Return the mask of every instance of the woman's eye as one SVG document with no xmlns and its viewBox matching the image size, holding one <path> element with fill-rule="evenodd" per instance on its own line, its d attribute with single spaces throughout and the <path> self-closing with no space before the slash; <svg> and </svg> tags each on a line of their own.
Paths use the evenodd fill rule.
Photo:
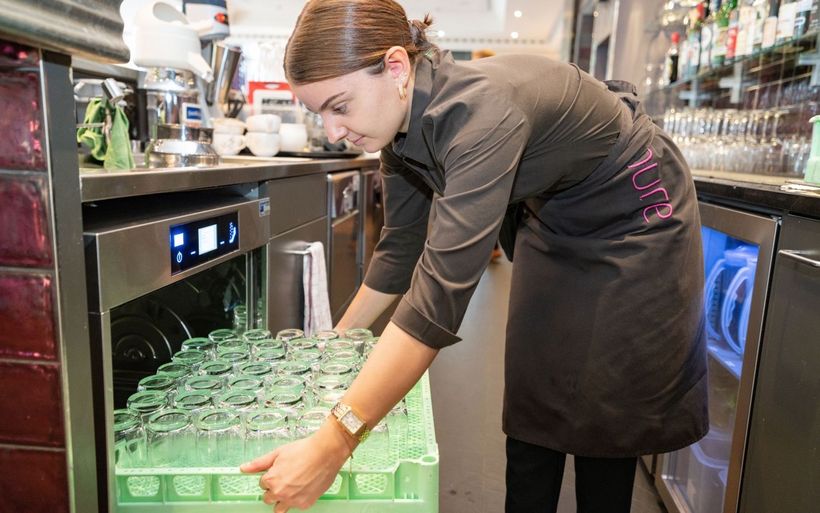
<svg viewBox="0 0 820 513">
<path fill-rule="evenodd" d="M 346 114 L 347 112 L 347 106 L 343 104 L 333 108 L 333 112 L 337 114 Z"/>
</svg>

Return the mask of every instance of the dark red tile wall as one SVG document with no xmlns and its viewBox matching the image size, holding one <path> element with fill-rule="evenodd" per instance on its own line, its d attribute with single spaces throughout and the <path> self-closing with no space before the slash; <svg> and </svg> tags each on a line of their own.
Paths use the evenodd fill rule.
<svg viewBox="0 0 820 513">
<path fill-rule="evenodd" d="M 11 273 L 0 271 L 0 357 L 20 359 L 35 359 L 54 360 L 58 357 L 55 336 L 53 302 L 52 277 L 43 275 Z"/>
<path fill-rule="evenodd" d="M 61 451 L 43 451 L 0 447 L 0 511 L 12 513 L 68 513 L 69 509 L 68 505 L 69 501 L 65 452 Z"/>
<path fill-rule="evenodd" d="M 44 126 L 39 51 L 16 43 L 0 40 L 0 193 L 0 512 L 51 513 L 69 513 L 69 498 L 60 364 L 55 321 L 54 286 L 53 279 L 46 270 L 54 268 L 48 206 L 49 190 Z"/>
<path fill-rule="evenodd" d="M 47 210 L 48 185 L 44 177 L 28 176 L 0 175 L 0 228 L 0 265 L 31 267 L 51 267 L 53 261 Z M 0 125 L 4 119 L 0 116 Z"/>
<path fill-rule="evenodd" d="M 0 168 L 20 170 L 45 170 L 45 161 L 43 148 L 44 135 L 41 106 L 39 77 L 36 72 L 14 71 L 0 69 L 0 111 L 3 115 L 0 119 L 0 132 L 3 136 L 0 140 Z"/>
<path fill-rule="evenodd" d="M 34 364 L 0 361 L 0 420 L 0 443 L 7 443 L 59 447 L 64 447 L 64 425 L 61 401 L 60 372 L 59 366 L 55 364 Z"/>
</svg>

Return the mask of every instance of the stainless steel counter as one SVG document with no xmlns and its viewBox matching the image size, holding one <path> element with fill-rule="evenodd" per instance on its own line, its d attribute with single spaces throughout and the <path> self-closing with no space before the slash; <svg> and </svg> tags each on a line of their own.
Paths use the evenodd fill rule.
<svg viewBox="0 0 820 513">
<path fill-rule="evenodd" d="M 324 173 L 356 169 L 370 168 L 378 166 L 378 158 L 334 159 L 279 158 L 262 159 L 251 157 L 229 157 L 223 159 L 223 164 L 211 168 L 137 169 L 125 172 L 112 172 L 97 168 L 80 168 L 82 202 L 86 203 L 96 201 L 135 196 L 196 190 L 240 184 L 244 184 L 318 173 Z"/>
</svg>

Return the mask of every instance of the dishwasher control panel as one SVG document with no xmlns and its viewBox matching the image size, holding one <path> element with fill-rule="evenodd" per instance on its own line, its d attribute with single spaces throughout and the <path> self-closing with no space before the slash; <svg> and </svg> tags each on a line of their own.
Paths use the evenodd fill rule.
<svg viewBox="0 0 820 513">
<path fill-rule="evenodd" d="M 239 231 L 238 212 L 234 211 L 223 215 L 171 226 L 169 237 L 171 264 L 171 273 L 175 274 L 220 257 L 239 248 Z"/>
</svg>

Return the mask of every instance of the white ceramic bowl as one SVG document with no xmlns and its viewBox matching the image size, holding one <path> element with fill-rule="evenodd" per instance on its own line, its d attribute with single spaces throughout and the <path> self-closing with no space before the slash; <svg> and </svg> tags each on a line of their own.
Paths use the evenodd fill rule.
<svg viewBox="0 0 820 513">
<path fill-rule="evenodd" d="M 217 153 L 222 156 L 230 156 L 238 154 L 245 146 L 245 136 L 240 134 L 215 132 L 213 135 L 212 146 Z"/>
<path fill-rule="evenodd" d="M 281 125 L 279 134 L 281 138 L 281 151 L 296 152 L 304 151 L 308 141 L 308 137 L 306 125 L 302 124 L 282 123 Z"/>
<path fill-rule="evenodd" d="M 278 115 L 272 114 L 260 114 L 258 115 L 254 115 L 247 117 L 246 122 L 247 128 L 249 132 L 262 132 L 275 133 L 279 131 L 281 123 L 281 119 Z"/>
<path fill-rule="evenodd" d="M 259 132 L 248 132 L 245 136 L 245 143 L 253 154 L 260 157 L 270 157 L 276 155 L 280 150 L 280 135 L 275 133 Z"/>
<path fill-rule="evenodd" d="M 229 118 L 216 118 L 212 120 L 214 134 L 220 133 L 225 134 L 233 134 L 242 135 L 245 130 L 245 123 L 237 119 Z"/>
</svg>

